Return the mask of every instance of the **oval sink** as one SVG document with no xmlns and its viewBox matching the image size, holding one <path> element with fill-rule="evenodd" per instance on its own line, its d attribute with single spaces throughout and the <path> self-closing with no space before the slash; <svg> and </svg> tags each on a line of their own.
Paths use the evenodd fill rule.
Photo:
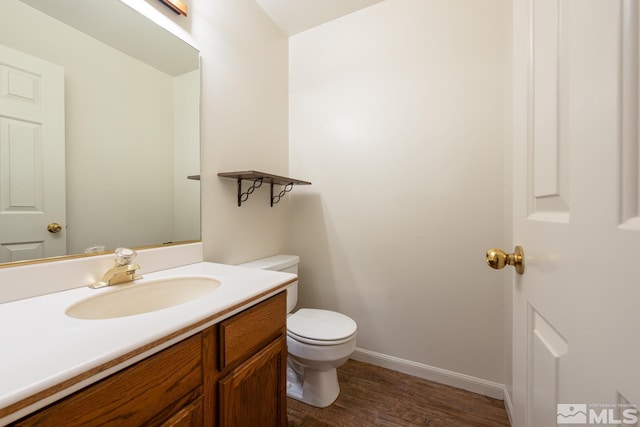
<svg viewBox="0 0 640 427">
<path fill-rule="evenodd" d="M 122 317 L 151 312 L 185 303 L 206 295 L 216 290 L 222 284 L 217 280 L 206 277 L 192 277 L 161 279 L 156 281 L 140 284 L 135 283 L 124 285 L 116 285 L 107 292 L 81 301 L 69 307 L 66 311 L 67 316 L 79 319 L 106 319 Z"/>
</svg>

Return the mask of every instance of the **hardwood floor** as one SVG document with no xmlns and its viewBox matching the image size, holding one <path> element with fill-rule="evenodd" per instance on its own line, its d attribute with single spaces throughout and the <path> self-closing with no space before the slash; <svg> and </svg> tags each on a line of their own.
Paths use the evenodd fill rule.
<svg viewBox="0 0 640 427">
<path fill-rule="evenodd" d="M 303 427 L 418 426 L 458 426 L 509 426 L 508 418 L 502 401 L 404 374 L 358 361 L 350 360 L 338 370 L 341 392 L 335 403 L 327 408 L 315 408 L 292 399 L 287 399 L 288 427 Z"/>
</svg>

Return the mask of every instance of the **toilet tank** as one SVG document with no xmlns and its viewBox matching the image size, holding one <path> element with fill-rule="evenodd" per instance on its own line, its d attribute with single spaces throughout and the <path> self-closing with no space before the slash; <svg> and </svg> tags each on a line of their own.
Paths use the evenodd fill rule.
<svg viewBox="0 0 640 427">
<path fill-rule="evenodd" d="M 293 255 L 276 255 L 269 257 L 260 259 L 237 265 L 243 267 L 286 272 L 298 275 L 299 256 Z M 296 307 L 298 296 L 298 281 L 297 281 L 287 289 L 287 313 L 290 313 Z"/>
</svg>

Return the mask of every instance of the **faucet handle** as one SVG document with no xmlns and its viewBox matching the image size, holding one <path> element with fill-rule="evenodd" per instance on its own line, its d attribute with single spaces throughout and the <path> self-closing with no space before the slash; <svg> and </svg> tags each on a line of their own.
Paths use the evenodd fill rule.
<svg viewBox="0 0 640 427">
<path fill-rule="evenodd" d="M 136 257 L 137 253 L 131 249 L 127 248 L 117 248 L 115 251 L 116 261 L 116 265 L 121 266 L 127 265 L 131 264 L 132 260 Z"/>
</svg>

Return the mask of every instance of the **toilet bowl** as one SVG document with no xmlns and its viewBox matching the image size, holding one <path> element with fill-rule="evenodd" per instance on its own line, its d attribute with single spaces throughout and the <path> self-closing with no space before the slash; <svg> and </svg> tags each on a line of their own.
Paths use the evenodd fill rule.
<svg viewBox="0 0 640 427">
<path fill-rule="evenodd" d="M 331 405 L 339 395 L 339 386 L 336 369 L 347 361 L 355 349 L 356 343 L 357 323 L 346 315 L 328 310 L 303 308 L 291 313 L 297 302 L 297 282 L 287 289 L 287 345 L 288 349 L 287 368 L 287 396 L 316 407 L 325 407 Z M 291 272 L 297 274 L 298 256 L 278 255 L 239 265 L 245 267 Z"/>
</svg>

